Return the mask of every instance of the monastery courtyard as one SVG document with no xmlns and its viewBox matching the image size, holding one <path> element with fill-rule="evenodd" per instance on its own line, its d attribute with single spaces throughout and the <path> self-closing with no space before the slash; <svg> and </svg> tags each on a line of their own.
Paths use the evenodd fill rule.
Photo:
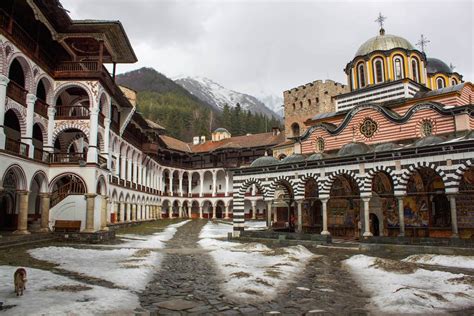
<svg viewBox="0 0 474 316">
<path fill-rule="evenodd" d="M 145 222 L 137 226 L 117 229 L 117 241 L 101 245 L 60 242 L 45 242 L 3 249 L 0 253 L 0 301 L 5 303 L 0 314 L 8 315 L 39 314 L 102 314 L 147 315 L 218 314 L 222 315 L 257 314 L 282 314 L 359 315 L 413 312 L 428 313 L 435 308 L 438 312 L 463 315 L 474 311 L 465 309 L 474 294 L 474 263 L 472 257 L 397 254 L 359 251 L 358 243 L 334 240 L 331 246 L 314 245 L 290 246 L 283 244 L 227 241 L 227 234 L 232 231 L 232 225 L 218 221 L 177 219 Z M 28 284 L 24 296 L 17 298 L 12 290 L 11 279 L 14 267 L 24 265 L 28 271 Z M 247 230 L 263 230 L 265 222 L 249 220 Z"/>
</svg>

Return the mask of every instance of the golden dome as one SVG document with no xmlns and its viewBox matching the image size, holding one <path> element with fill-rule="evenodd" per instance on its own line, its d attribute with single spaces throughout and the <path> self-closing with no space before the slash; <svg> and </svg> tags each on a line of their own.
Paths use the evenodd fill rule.
<svg viewBox="0 0 474 316">
<path fill-rule="evenodd" d="M 360 46 L 355 55 L 355 57 L 360 56 L 367 55 L 375 51 L 385 51 L 390 50 L 396 48 L 400 48 L 408 50 L 415 50 L 412 44 L 407 40 L 401 37 L 393 35 L 386 34 L 382 28 L 379 35 L 374 37 L 368 40 Z"/>
</svg>

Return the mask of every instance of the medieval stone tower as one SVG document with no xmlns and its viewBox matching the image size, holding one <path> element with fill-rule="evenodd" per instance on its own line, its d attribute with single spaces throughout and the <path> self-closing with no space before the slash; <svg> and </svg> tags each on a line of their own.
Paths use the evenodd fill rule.
<svg viewBox="0 0 474 316">
<path fill-rule="evenodd" d="M 304 122 L 315 115 L 320 113 L 335 112 L 335 105 L 333 97 L 340 94 L 349 92 L 350 91 L 349 87 L 331 80 L 321 81 L 323 80 L 319 80 L 285 91 L 284 92 L 284 104 L 285 124 L 286 136 L 291 137 L 301 135 L 306 129 Z"/>
</svg>

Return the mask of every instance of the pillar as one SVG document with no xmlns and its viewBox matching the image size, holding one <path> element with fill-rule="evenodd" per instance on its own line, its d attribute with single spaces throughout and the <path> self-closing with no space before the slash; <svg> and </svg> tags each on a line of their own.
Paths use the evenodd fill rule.
<svg viewBox="0 0 474 316">
<path fill-rule="evenodd" d="M 252 215 L 251 217 L 254 221 L 256 218 L 256 206 L 257 202 L 256 200 L 252 200 L 251 203 Z"/>
<path fill-rule="evenodd" d="M 199 218 L 202 219 L 203 217 L 203 205 L 199 205 Z"/>
<path fill-rule="evenodd" d="M 173 217 L 173 204 L 170 203 L 168 211 L 169 215 L 169 219 L 172 219 Z"/>
<path fill-rule="evenodd" d="M 203 197 L 204 193 L 204 175 L 203 173 L 199 173 L 200 177 L 200 195 L 198 196 Z"/>
<path fill-rule="evenodd" d="M 114 211 L 116 215 L 116 221 L 119 222 L 123 222 L 123 217 L 124 215 L 121 207 L 122 207 L 120 202 L 115 202 L 114 205 Z"/>
<path fill-rule="evenodd" d="M 454 238 L 458 238 L 459 236 L 457 218 L 457 213 L 456 200 L 456 196 L 454 195 L 449 195 L 450 206 L 451 212 L 452 234 L 453 239 Z"/>
<path fill-rule="evenodd" d="M 86 202 L 86 223 L 85 227 L 84 232 L 93 232 L 95 231 L 94 226 L 94 215 L 95 201 L 95 197 L 98 196 L 94 193 L 87 193 L 85 194 Z"/>
<path fill-rule="evenodd" d="M 228 202 L 225 206 L 225 219 L 229 219 L 229 214 L 230 202 Z"/>
<path fill-rule="evenodd" d="M 178 207 L 178 218 L 182 218 L 183 216 L 183 207 L 184 206 L 180 205 Z"/>
<path fill-rule="evenodd" d="M 48 232 L 50 231 L 49 224 L 50 202 L 50 194 L 48 193 L 41 193 L 39 194 L 40 198 L 41 216 L 41 227 L 40 232 Z"/>
<path fill-rule="evenodd" d="M 98 147 L 97 149 L 98 141 L 97 143 L 98 135 L 98 122 L 99 108 L 95 106 L 90 110 L 89 129 L 90 133 L 89 134 L 89 145 L 87 155 L 87 162 L 90 163 L 97 163 L 98 161 Z"/>
<path fill-rule="evenodd" d="M 190 175 L 188 172 L 188 197 L 191 196 L 192 196 L 192 172 Z"/>
<path fill-rule="evenodd" d="M 322 206 L 323 227 L 323 228 L 321 232 L 321 235 L 330 235 L 330 233 L 328 230 L 328 223 L 327 208 L 328 198 L 324 198 L 320 199 Z"/>
<path fill-rule="evenodd" d="M 403 196 L 397 196 L 398 207 L 399 223 L 399 236 L 401 237 L 405 236 L 405 232 L 404 215 L 404 211 Z"/>
<path fill-rule="evenodd" d="M 267 228 L 269 228 L 271 227 L 272 219 L 272 201 L 267 201 Z"/>
<path fill-rule="evenodd" d="M 28 214 L 29 192 L 30 191 L 19 191 L 17 192 L 19 203 L 19 208 L 18 223 L 17 230 L 13 233 L 16 234 L 30 234 L 30 233 L 27 229 Z"/>
<path fill-rule="evenodd" d="M 55 119 L 56 110 L 54 107 L 50 106 L 48 108 L 48 123 L 47 142 L 45 146 L 44 145 L 44 150 L 46 150 L 50 152 L 53 152 L 54 146 L 53 141 L 53 137 L 55 124 L 54 117 Z"/>
<path fill-rule="evenodd" d="M 131 219 L 132 221 L 136 221 L 137 219 L 136 214 L 137 216 L 136 210 L 137 212 L 137 205 L 135 204 L 131 204 Z"/>
<path fill-rule="evenodd" d="M 110 139 L 110 124 L 111 122 L 109 118 L 105 118 L 104 121 L 104 149 L 103 153 L 106 157 L 107 161 L 107 169 L 110 170 L 111 170 L 112 162 L 112 156 L 110 152 L 109 153 Z"/>
<path fill-rule="evenodd" d="M 27 154 L 29 158 L 33 158 L 34 156 L 34 149 L 32 140 L 33 136 L 34 114 L 34 107 L 37 97 L 33 94 L 28 93 L 27 95 L 26 102 L 27 107 L 26 116 L 26 135 L 22 138 L 22 142 L 29 145 L 29 150 Z"/>
<path fill-rule="evenodd" d="M 159 205 L 157 207 L 158 214 L 158 218 L 161 219 L 162 219 L 162 207 L 163 206 Z"/>
<path fill-rule="evenodd" d="M 366 197 L 362 198 L 364 205 L 364 230 L 363 237 L 370 237 L 374 235 L 370 232 L 370 224 L 369 207 L 370 197 Z"/>
<path fill-rule="evenodd" d="M 131 212 L 132 214 L 131 208 L 132 210 L 132 205 L 129 203 L 125 203 L 126 207 L 127 221 L 127 222 L 131 222 Z"/>
<path fill-rule="evenodd" d="M 173 173 L 175 172 L 171 171 L 169 173 L 169 190 L 170 196 L 173 196 Z"/>
<path fill-rule="evenodd" d="M 6 136 L 4 132 L 4 124 L 6 100 L 7 88 L 9 81 L 10 81 L 8 77 L 4 75 L 0 74 L 0 149 L 5 149 L 6 137 Z"/>
<path fill-rule="evenodd" d="M 104 195 L 100 198 L 102 198 L 101 203 L 101 221 L 100 230 L 108 231 L 107 222 L 107 211 L 108 197 Z"/>
<path fill-rule="evenodd" d="M 178 177 L 179 183 L 179 196 L 183 197 L 184 192 L 183 185 L 183 172 L 180 172 L 179 175 L 179 179 Z"/>
<path fill-rule="evenodd" d="M 302 208 L 303 200 L 296 200 L 297 206 L 297 220 L 296 231 L 299 233 L 303 232 L 302 231 Z"/>
<path fill-rule="evenodd" d="M 217 201 L 215 205 L 212 205 L 212 219 L 216 219 L 216 213 L 217 205 Z"/>
<path fill-rule="evenodd" d="M 274 211 L 273 222 L 277 222 L 278 220 L 277 212 L 277 208 L 274 208 L 273 211 Z"/>
<path fill-rule="evenodd" d="M 226 197 L 229 196 L 229 179 L 230 177 L 228 173 L 226 173 L 225 176 L 225 195 Z"/>
<path fill-rule="evenodd" d="M 215 171 L 213 172 L 212 173 L 212 195 L 214 198 L 217 194 L 217 172 Z"/>
</svg>

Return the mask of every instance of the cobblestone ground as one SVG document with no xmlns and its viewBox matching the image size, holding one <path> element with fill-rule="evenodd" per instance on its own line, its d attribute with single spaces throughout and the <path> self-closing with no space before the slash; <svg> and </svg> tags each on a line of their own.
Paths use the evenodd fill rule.
<svg viewBox="0 0 474 316">
<path fill-rule="evenodd" d="M 167 243 L 167 247 L 164 251 L 165 255 L 160 269 L 149 284 L 147 288 L 140 296 L 141 305 L 147 311 L 161 315 L 204 314 L 236 315 L 243 314 L 263 314 L 273 312 L 279 312 L 283 314 L 328 314 L 339 315 L 343 314 L 360 315 L 368 314 L 364 307 L 368 299 L 349 276 L 347 272 L 341 269 L 341 261 L 352 254 L 349 250 L 336 251 L 329 249 L 316 250 L 318 254 L 323 254 L 323 258 L 318 258 L 309 263 L 304 273 L 291 285 L 280 293 L 278 297 L 272 301 L 252 304 L 238 303 L 233 302 L 222 293 L 219 288 L 222 281 L 211 256 L 197 244 L 199 232 L 208 221 L 202 220 L 194 220 L 179 228 L 174 237 Z M 310 289 L 310 291 L 297 289 L 298 286 Z"/>
</svg>

